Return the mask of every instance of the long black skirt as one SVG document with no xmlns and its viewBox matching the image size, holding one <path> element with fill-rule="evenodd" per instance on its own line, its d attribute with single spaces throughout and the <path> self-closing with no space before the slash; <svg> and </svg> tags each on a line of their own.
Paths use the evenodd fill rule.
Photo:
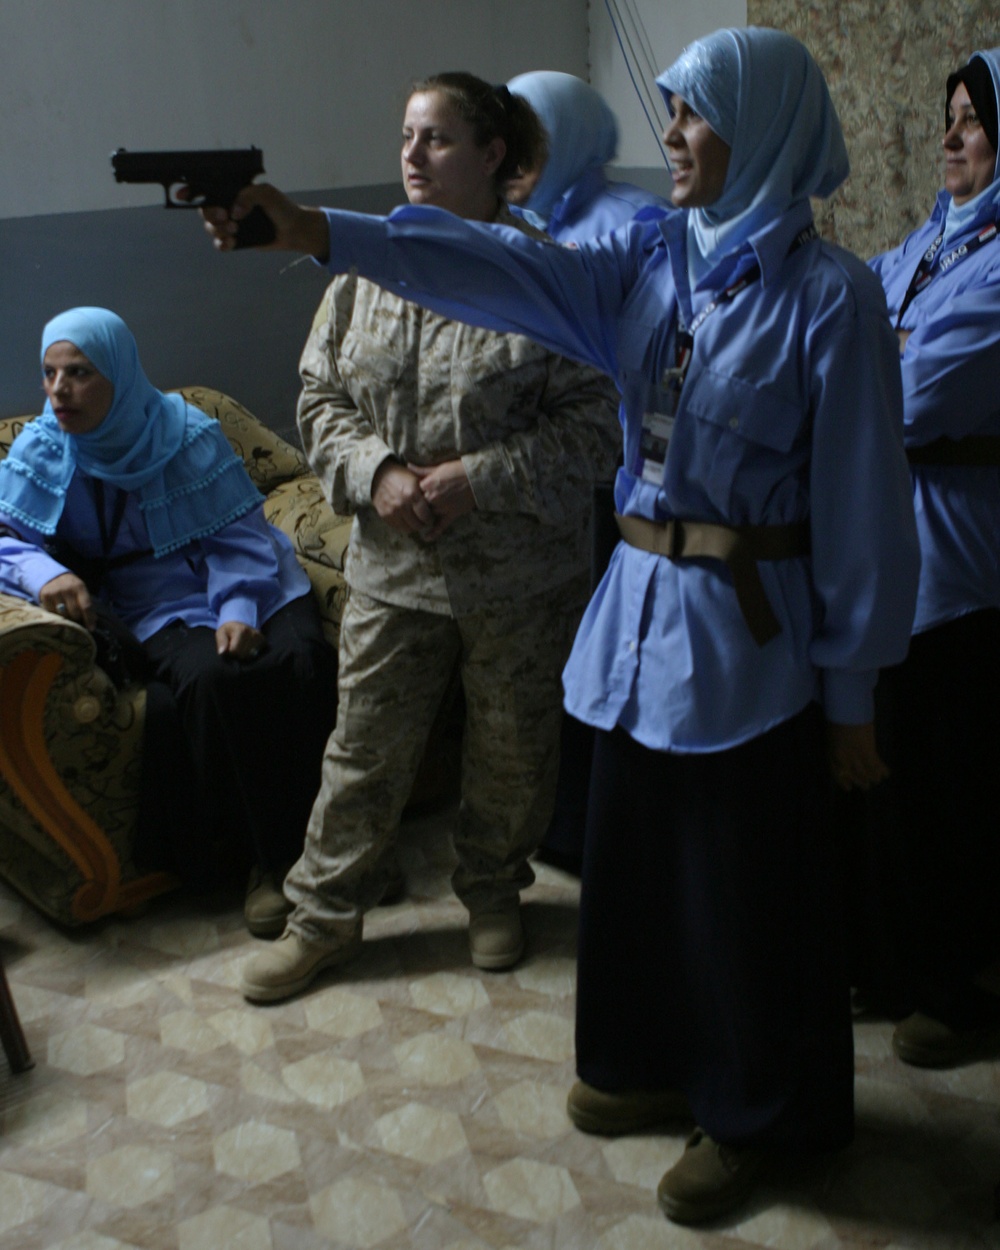
<svg viewBox="0 0 1000 1250">
<path fill-rule="evenodd" d="M 975 988 L 975 975 L 1000 957 L 1000 827 L 1000 765 L 1000 610 L 980 610 L 914 636 L 905 662 L 881 673 L 876 692 L 876 717 L 880 750 L 890 769 L 890 778 L 869 795 L 840 800 L 839 816 L 849 854 L 854 978 L 865 1000 L 897 1016 L 916 1009 L 961 1028 L 1000 1019 L 1000 1002 Z"/>
<path fill-rule="evenodd" d="M 561 728 L 560 761 L 553 815 L 549 826 L 536 854 L 537 858 L 577 877 L 581 876 L 587 820 L 587 806 L 596 731 L 568 713 L 564 713 Z M 603 577 L 620 537 L 615 519 L 614 484 L 609 482 L 594 484 L 591 547 L 591 585 L 594 590 Z"/>
<path fill-rule="evenodd" d="M 577 1059 L 580 1078 L 605 1092 L 674 1089 L 686 1094 L 699 1124 L 717 1141 L 779 1149 L 829 1149 L 846 1145 L 853 1133 L 853 1042 L 837 861 L 833 846 L 821 715 L 814 707 L 736 749 L 705 755 L 680 755 L 648 750 L 620 730 L 597 734 L 583 874 L 578 972 Z"/>
<path fill-rule="evenodd" d="M 301 852 L 309 813 L 319 786 L 323 749 L 336 717 L 336 652 L 325 640 L 313 596 L 306 594 L 278 611 L 261 627 L 267 644 L 258 657 L 243 662 L 216 654 L 215 630 L 174 623 L 142 644 L 151 664 L 143 750 L 143 778 L 136 857 L 141 866 L 169 869 L 197 888 L 209 888 L 253 864 L 281 876 Z"/>
</svg>

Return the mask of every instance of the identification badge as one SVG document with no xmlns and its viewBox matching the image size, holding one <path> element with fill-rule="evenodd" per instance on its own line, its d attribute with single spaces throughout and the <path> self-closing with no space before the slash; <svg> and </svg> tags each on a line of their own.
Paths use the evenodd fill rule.
<svg viewBox="0 0 1000 1250">
<path fill-rule="evenodd" d="M 639 462 L 636 475 L 646 482 L 658 485 L 662 482 L 663 474 L 669 443 L 676 420 L 674 415 L 661 412 L 646 412 L 643 417 L 639 454 Z"/>
</svg>

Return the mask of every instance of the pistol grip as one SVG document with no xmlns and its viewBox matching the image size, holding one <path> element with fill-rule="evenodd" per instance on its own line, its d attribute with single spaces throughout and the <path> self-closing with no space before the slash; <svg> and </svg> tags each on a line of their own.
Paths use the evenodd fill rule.
<svg viewBox="0 0 1000 1250">
<path fill-rule="evenodd" d="M 236 249 L 263 246 L 274 241 L 276 234 L 273 222 L 259 206 L 255 206 L 248 215 L 239 222 L 235 245 Z"/>
</svg>

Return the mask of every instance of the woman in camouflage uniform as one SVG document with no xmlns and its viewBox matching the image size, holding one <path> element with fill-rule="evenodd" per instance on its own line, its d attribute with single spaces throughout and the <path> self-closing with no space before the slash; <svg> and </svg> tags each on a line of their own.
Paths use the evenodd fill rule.
<svg viewBox="0 0 1000 1250">
<path fill-rule="evenodd" d="M 614 392 L 608 380 L 521 337 L 473 328 L 423 310 L 353 274 L 334 279 L 318 311 L 301 363 L 303 387 L 298 416 L 303 444 L 335 510 L 355 514 L 346 571 L 351 590 L 341 629 L 338 721 L 326 751 L 322 786 L 310 819 L 304 853 L 285 881 L 291 912 L 284 936 L 244 968 L 242 992 L 256 1002 L 285 998 L 358 949 L 363 916 L 384 890 L 394 835 L 436 712 L 458 664 L 467 708 L 453 887 L 470 913 L 470 949 L 474 965 L 492 970 L 512 966 L 525 949 L 518 894 L 534 880 L 528 860 L 550 817 L 557 763 L 561 700 L 560 675 L 588 590 L 588 528 L 592 481 L 614 464 L 618 434 Z M 417 85 L 408 103 L 403 126 L 402 172 L 409 201 L 538 235 L 508 212 L 497 190 L 545 141 L 528 104 L 467 74 L 445 74 Z"/>
</svg>

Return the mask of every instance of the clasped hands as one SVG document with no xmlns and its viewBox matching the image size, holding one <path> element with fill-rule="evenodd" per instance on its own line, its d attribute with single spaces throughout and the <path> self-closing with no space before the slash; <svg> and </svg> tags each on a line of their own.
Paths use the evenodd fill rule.
<svg viewBox="0 0 1000 1250">
<path fill-rule="evenodd" d="M 453 459 L 434 466 L 420 466 L 387 459 L 378 468 L 373 479 L 371 494 L 372 503 L 381 518 L 391 527 L 402 533 L 412 534 L 427 542 L 435 541 L 458 518 L 475 509 L 476 501 L 462 459 Z"/>
</svg>

